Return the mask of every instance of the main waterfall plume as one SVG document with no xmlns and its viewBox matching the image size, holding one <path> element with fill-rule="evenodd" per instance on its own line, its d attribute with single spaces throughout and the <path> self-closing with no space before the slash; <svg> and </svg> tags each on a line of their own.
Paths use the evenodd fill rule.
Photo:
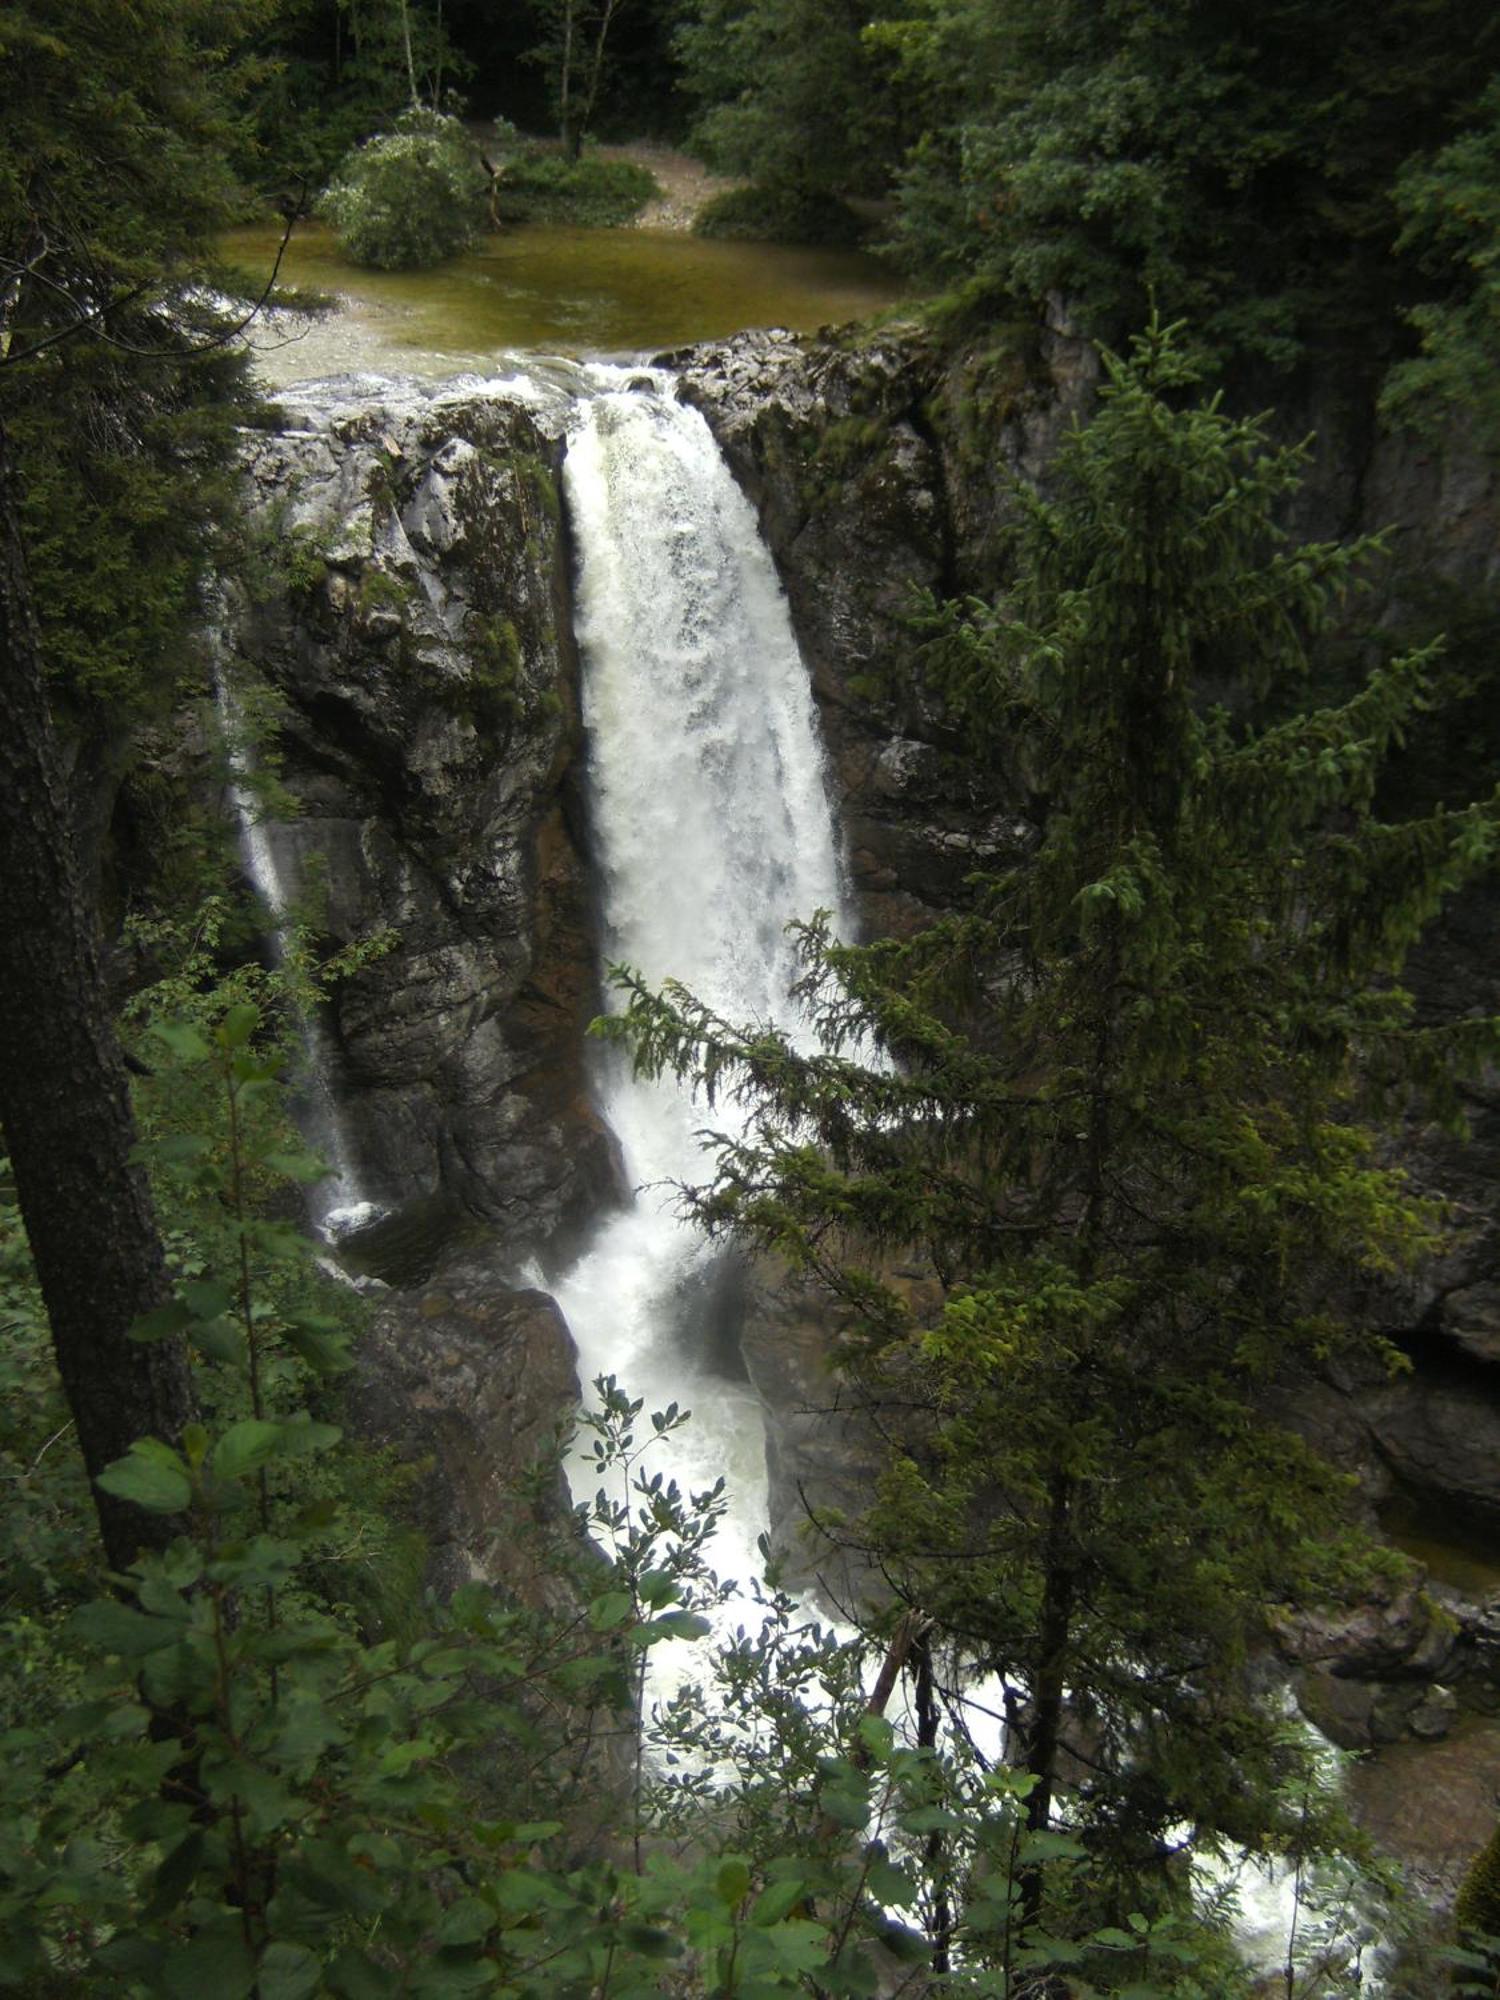
<svg viewBox="0 0 1500 2000">
<path fill-rule="evenodd" d="M 579 404 L 564 468 L 568 506 L 578 553 L 577 619 L 606 962 L 626 962 L 654 985 L 673 977 L 727 1018 L 797 1026 L 788 920 L 842 905 L 837 845 L 811 691 L 783 594 L 750 504 L 735 483 L 700 413 L 674 401 L 668 381 L 600 376 L 600 392 Z M 672 1213 L 673 1184 L 705 1178 L 708 1164 L 696 1132 L 706 1115 L 678 1085 L 635 1078 L 616 1060 L 601 1080 L 601 1106 L 620 1142 L 635 1197 L 555 1290 L 578 1346 L 582 1379 L 611 1373 L 650 1409 L 690 1404 L 694 1422 L 674 1436 L 672 1474 L 688 1489 L 728 1476 L 732 1509 L 716 1551 L 720 1568 L 743 1579 L 759 1565 L 754 1542 L 765 1525 L 764 1429 L 751 1388 L 714 1364 L 708 1299 L 712 1251 Z M 721 1103 L 712 1114 L 721 1130 L 736 1114 Z"/>
</svg>

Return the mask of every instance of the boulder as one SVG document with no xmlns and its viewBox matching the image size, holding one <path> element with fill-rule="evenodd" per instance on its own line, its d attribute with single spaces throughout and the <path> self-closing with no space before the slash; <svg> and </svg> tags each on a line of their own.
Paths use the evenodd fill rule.
<svg viewBox="0 0 1500 2000">
<path fill-rule="evenodd" d="M 1276 1621 L 1278 1647 L 1287 1658 L 1343 1676 L 1392 1678 L 1401 1675 L 1425 1681 L 1439 1673 L 1452 1654 L 1457 1634 L 1456 1623 L 1429 1599 L 1416 1578 L 1375 1590 L 1368 1599 L 1355 1605 L 1328 1610 L 1285 1614 Z"/>
<path fill-rule="evenodd" d="M 579 1392 L 572 1343 L 560 1312 L 548 1293 L 507 1287 L 492 1255 L 471 1251 L 450 1259 L 423 1285 L 391 1296 L 380 1306 L 360 1347 L 352 1410 L 364 1435 L 426 1465 L 417 1517 L 429 1544 L 429 1581 L 444 1594 L 471 1580 L 499 1585 L 526 1601 L 547 1602 L 552 1586 L 546 1548 L 569 1519 L 566 1488 L 554 1455 L 557 1437 L 576 1409 Z"/>
<path fill-rule="evenodd" d="M 1351 1765 L 1345 1790 L 1354 1820 L 1382 1852 L 1400 1862 L 1406 1880 L 1423 1900 L 1441 1909 L 1449 1909 L 1468 1864 L 1493 1833 L 1500 1785 L 1500 1723 L 1483 1717 L 1463 1717 L 1441 1741 L 1401 1741 Z"/>
</svg>

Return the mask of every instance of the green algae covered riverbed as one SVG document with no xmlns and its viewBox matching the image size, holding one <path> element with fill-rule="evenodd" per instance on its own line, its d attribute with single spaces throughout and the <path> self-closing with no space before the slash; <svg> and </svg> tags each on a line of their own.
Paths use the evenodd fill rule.
<svg viewBox="0 0 1500 2000">
<path fill-rule="evenodd" d="M 897 302 L 900 288 L 884 265 L 860 253 L 707 241 L 679 233 L 524 226 L 486 239 L 474 251 L 434 269 L 410 273 L 368 271 L 342 261 L 330 232 L 316 225 L 300 225 L 281 265 L 284 283 L 337 296 L 343 310 L 288 334 L 265 328 L 254 337 L 262 370 L 273 381 L 287 382 L 350 369 L 395 369 L 429 376 L 488 366 L 505 351 L 538 351 L 595 357 L 646 353 L 751 328 L 777 326 L 803 332 L 874 313 Z M 270 271 L 280 232 L 260 227 L 235 232 L 223 242 L 225 258 L 259 288 Z"/>
</svg>

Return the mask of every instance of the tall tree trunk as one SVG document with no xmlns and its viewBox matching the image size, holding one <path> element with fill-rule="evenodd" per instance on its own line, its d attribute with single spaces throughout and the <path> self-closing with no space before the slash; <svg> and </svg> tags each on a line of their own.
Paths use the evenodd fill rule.
<svg viewBox="0 0 1500 2000">
<path fill-rule="evenodd" d="M 950 1943 L 953 1926 L 952 1902 L 948 1887 L 944 1832 L 936 1826 L 928 1831 L 924 1844 L 924 1857 L 932 1897 L 930 1927 L 931 1970 L 940 1980 L 950 1972 Z M 924 1630 L 912 1645 L 912 1660 L 918 1746 L 935 1751 L 939 1741 L 941 1716 L 939 1708 L 930 1630 Z"/>
<path fill-rule="evenodd" d="M 573 75 L 575 24 L 577 0 L 563 0 L 563 37 L 559 95 L 559 124 L 562 147 L 566 160 L 576 161 L 581 151 L 582 134 L 575 124 L 573 98 Z"/>
<path fill-rule="evenodd" d="M 131 1158 L 136 1135 L 128 1088 L 101 970 L 95 911 L 79 880 L 45 689 L 17 513 L 18 481 L 6 431 L 0 422 L 0 672 L 6 715 L 0 734 L 0 938 L 0 1117 L 52 1332 L 59 1371 L 91 1479 L 142 1435 L 175 1439 L 191 1410 L 186 1358 L 175 1343 L 141 1345 L 126 1338 L 133 1321 L 165 1300 L 169 1287 L 161 1238 L 145 1178 Z M 127 1567 L 142 1546 L 163 1546 L 182 1525 L 113 1498 L 93 1488 L 106 1553 L 114 1568 Z"/>
<path fill-rule="evenodd" d="M 617 0 L 605 0 L 591 54 L 584 106 L 578 122 L 579 144 L 591 125 L 603 66 L 606 43 Z"/>
<path fill-rule="evenodd" d="M 415 109 L 419 101 L 413 57 L 408 0 L 399 0 L 399 15 L 409 95 L 409 105 Z"/>
<path fill-rule="evenodd" d="M 1077 1580 L 1073 1564 L 1072 1535 L 1073 1483 L 1066 1473 L 1056 1472 L 1049 1481 L 1047 1526 L 1042 1558 L 1043 1593 L 1038 1622 L 1036 1672 L 1031 1693 L 1032 1715 L 1027 1737 L 1026 1769 L 1037 1781 L 1027 1800 L 1027 1822 L 1034 1832 L 1049 1826 L 1056 1790 Z M 1028 1927 L 1039 1918 L 1045 1873 L 1039 1864 L 1027 1870 L 1023 1887 L 1023 1911 Z"/>
</svg>

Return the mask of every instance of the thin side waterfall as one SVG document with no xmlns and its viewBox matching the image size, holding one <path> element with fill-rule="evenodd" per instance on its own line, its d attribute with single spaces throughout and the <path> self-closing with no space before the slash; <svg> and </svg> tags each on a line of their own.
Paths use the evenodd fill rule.
<svg viewBox="0 0 1500 2000">
<path fill-rule="evenodd" d="M 791 918 L 843 908 L 837 845 L 811 691 L 779 582 L 750 505 L 735 483 L 700 413 L 674 400 L 670 382 L 598 372 L 598 392 L 578 404 L 568 443 L 564 485 L 578 553 L 578 623 L 592 804 L 601 879 L 605 961 L 628 963 L 654 985 L 673 977 L 729 1020 L 799 1025 L 789 989 L 797 968 L 784 928 Z M 755 1543 L 766 1526 L 765 1434 L 760 1408 L 748 1384 L 713 1366 L 711 1248 L 673 1213 L 673 1183 L 706 1179 L 710 1165 L 697 1134 L 710 1115 L 671 1080 L 643 1082 L 612 1058 L 600 1094 L 637 1194 L 631 1209 L 610 1220 L 582 1259 L 554 1289 L 577 1343 L 583 1382 L 610 1373 L 650 1411 L 674 1402 L 693 1411 L 692 1423 L 672 1438 L 669 1472 L 688 1491 L 727 1477 L 732 1510 L 713 1552 L 716 1568 L 743 1581 L 762 1567 Z M 733 1130 L 735 1107 L 719 1103 L 711 1122 Z M 591 1485 L 580 1462 L 574 1487 Z"/>
<path fill-rule="evenodd" d="M 314 1228 L 332 1244 L 380 1218 L 385 1211 L 361 1192 L 340 1108 L 330 1080 L 330 1063 L 324 1032 L 315 1020 L 307 1019 L 303 1028 L 304 1058 L 296 1102 L 297 1119 L 308 1145 L 331 1171 L 309 1191 Z M 215 677 L 215 695 L 230 774 L 229 790 L 245 872 L 266 906 L 274 927 L 269 942 L 278 962 L 284 957 L 291 897 L 277 857 L 272 824 L 262 815 L 252 792 L 250 759 L 232 695 L 220 675 Z"/>
</svg>

